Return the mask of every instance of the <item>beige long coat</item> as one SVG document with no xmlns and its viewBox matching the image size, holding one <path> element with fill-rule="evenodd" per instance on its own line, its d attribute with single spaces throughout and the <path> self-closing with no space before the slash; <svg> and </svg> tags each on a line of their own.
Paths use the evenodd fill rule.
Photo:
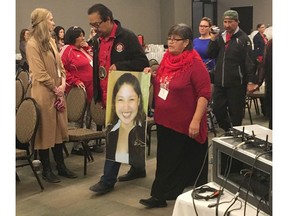
<svg viewBox="0 0 288 216">
<path fill-rule="evenodd" d="M 41 51 L 35 39 L 32 37 L 27 43 L 26 52 L 29 65 L 29 70 L 32 81 L 31 96 L 35 99 L 39 106 L 40 110 L 40 117 L 39 126 L 36 134 L 35 143 L 35 149 L 46 149 L 52 147 L 56 144 L 58 144 L 68 140 L 68 131 L 67 108 L 65 103 L 65 112 L 58 112 L 54 106 L 54 104 L 56 97 L 53 90 L 56 86 L 60 86 L 62 81 L 62 77 L 67 77 L 59 54 L 57 50 L 55 42 L 51 38 L 50 43 L 55 55 L 55 58 L 52 51 L 44 52 Z"/>
</svg>

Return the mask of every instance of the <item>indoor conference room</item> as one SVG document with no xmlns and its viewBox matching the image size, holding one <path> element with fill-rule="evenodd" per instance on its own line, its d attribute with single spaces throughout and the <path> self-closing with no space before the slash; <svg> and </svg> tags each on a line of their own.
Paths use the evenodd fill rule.
<svg viewBox="0 0 288 216">
<path fill-rule="evenodd" d="M 282 202 L 278 202 L 278 174 L 276 180 L 273 165 L 276 156 L 272 156 L 273 144 L 280 139 L 273 129 L 280 128 L 275 116 L 272 82 L 272 29 L 275 22 L 272 0 L 150 0 L 86 1 L 66 0 L 61 1 L 28 0 L 15 2 L 15 67 L 15 112 L 16 158 L 12 162 L 15 169 L 14 176 L 9 176 L 9 182 L 16 196 L 6 201 L 14 207 L 9 207 L 7 215 L 57 215 L 142 216 L 146 215 L 197 216 L 223 215 L 228 216 L 276 215 Z M 14 135 L 12 130 L 10 142 Z"/>
</svg>

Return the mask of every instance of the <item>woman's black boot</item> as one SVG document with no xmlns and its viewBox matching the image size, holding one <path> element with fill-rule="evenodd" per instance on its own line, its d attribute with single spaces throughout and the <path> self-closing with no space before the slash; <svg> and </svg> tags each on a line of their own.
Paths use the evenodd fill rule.
<svg viewBox="0 0 288 216">
<path fill-rule="evenodd" d="M 54 159 L 57 165 L 56 164 L 56 168 L 58 171 L 58 175 L 63 176 L 69 178 L 77 178 L 77 175 L 71 171 L 67 168 L 64 162 L 63 149 L 63 144 L 55 144 L 55 146 L 51 148 L 53 153 Z"/>
<path fill-rule="evenodd" d="M 40 161 L 41 161 L 43 169 L 42 174 L 42 178 L 46 181 L 50 183 L 59 183 L 60 181 L 60 180 L 52 171 L 50 163 L 49 153 L 49 149 L 44 149 L 46 150 L 39 150 Z"/>
</svg>

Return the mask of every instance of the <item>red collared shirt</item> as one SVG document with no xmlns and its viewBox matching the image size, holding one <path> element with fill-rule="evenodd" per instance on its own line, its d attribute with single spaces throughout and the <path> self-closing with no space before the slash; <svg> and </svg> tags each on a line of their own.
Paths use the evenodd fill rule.
<svg viewBox="0 0 288 216">
<path fill-rule="evenodd" d="M 99 53 L 99 66 L 104 66 L 106 70 L 106 77 L 102 80 L 101 78 L 100 81 L 100 86 L 102 93 L 102 101 L 104 106 L 106 106 L 107 93 L 108 77 L 109 73 L 109 69 L 111 65 L 111 52 L 113 44 L 115 38 L 116 32 L 118 26 L 114 22 L 114 25 L 111 32 L 109 36 L 105 38 L 103 37 L 101 37 L 99 38 L 101 42 L 100 44 Z"/>
</svg>

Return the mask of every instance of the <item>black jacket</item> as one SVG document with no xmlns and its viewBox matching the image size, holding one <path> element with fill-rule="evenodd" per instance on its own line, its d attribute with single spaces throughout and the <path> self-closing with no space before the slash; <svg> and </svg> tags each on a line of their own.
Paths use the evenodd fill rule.
<svg viewBox="0 0 288 216">
<path fill-rule="evenodd" d="M 117 70 L 126 71 L 143 71 L 144 68 L 149 66 L 149 62 L 145 54 L 143 49 L 140 44 L 137 37 L 134 33 L 129 30 L 122 28 L 120 22 L 116 20 L 113 21 L 118 25 L 116 32 L 116 37 L 113 44 L 111 51 L 111 65 L 115 63 Z M 95 101 L 99 101 L 101 98 L 101 91 L 99 83 L 98 70 L 99 66 L 98 61 L 98 56 L 99 42 L 97 37 L 99 36 L 95 35 L 93 49 L 93 77 L 94 97 Z"/>
<path fill-rule="evenodd" d="M 254 54 L 256 58 L 259 56 L 263 56 L 265 48 L 265 43 L 262 36 L 261 35 L 259 31 L 253 38 L 254 48 Z"/>
<path fill-rule="evenodd" d="M 232 35 L 230 40 L 227 44 L 227 48 L 225 48 L 226 43 L 225 42 L 226 35 L 226 31 L 222 33 L 220 37 L 215 41 L 210 41 L 208 49 L 208 56 L 211 58 L 216 58 L 216 68 L 214 74 L 214 84 L 218 86 L 226 87 L 230 87 L 242 85 L 247 85 L 247 82 L 255 82 L 255 66 L 253 58 L 252 48 L 250 39 L 245 32 L 238 28 L 234 34 Z"/>
<path fill-rule="evenodd" d="M 136 126 L 130 131 L 128 140 L 129 144 L 128 148 L 129 158 L 129 164 L 136 168 L 141 170 L 145 169 L 145 125 L 144 123 L 144 127 L 138 126 Z M 109 125 L 107 129 L 106 140 L 107 145 L 106 146 L 106 158 L 111 160 L 115 160 L 115 156 L 116 152 L 118 137 L 119 133 L 119 129 L 115 130 L 116 131 L 111 131 L 113 127 L 112 125 Z"/>
</svg>

